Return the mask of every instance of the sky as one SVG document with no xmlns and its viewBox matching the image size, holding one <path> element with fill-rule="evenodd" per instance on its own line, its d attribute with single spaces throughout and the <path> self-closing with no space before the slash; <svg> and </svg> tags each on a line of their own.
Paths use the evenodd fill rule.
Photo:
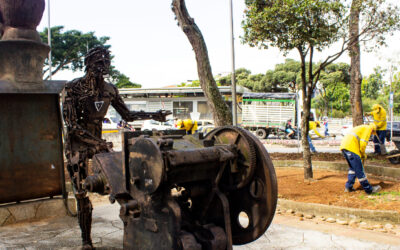
<svg viewBox="0 0 400 250">
<path fill-rule="evenodd" d="M 129 77 L 131 81 L 141 84 L 143 88 L 154 88 L 177 84 L 198 79 L 197 68 L 194 52 L 187 38 L 177 23 L 171 8 L 171 0 L 140 1 L 136 0 L 50 0 L 50 26 L 64 26 L 64 30 L 76 29 L 85 32 L 93 31 L 97 37 L 106 36 L 111 37 L 107 44 L 111 45 L 111 51 L 114 56 L 113 65 L 121 72 Z M 232 71 L 230 19 L 230 0 L 185 0 L 190 15 L 195 21 L 202 33 L 206 43 L 213 73 L 225 75 Z M 253 74 L 264 73 L 268 70 L 273 69 L 276 64 L 284 62 L 285 58 L 292 58 L 299 61 L 299 55 L 294 51 L 285 57 L 275 47 L 267 50 L 249 47 L 240 42 L 240 37 L 243 33 L 241 26 L 245 7 L 244 0 L 233 0 L 233 10 L 235 49 L 235 68 L 248 68 Z M 364 76 L 371 74 L 376 66 L 388 68 L 389 60 L 398 61 L 400 57 L 400 50 L 399 46 L 400 34 L 388 39 L 388 46 L 375 52 L 362 54 L 361 70 Z M 69 80 L 82 76 L 84 72 L 74 72 L 64 71 L 56 74 L 52 79 L 59 80 Z M 48 25 L 48 0 L 46 0 L 46 8 L 41 23 L 36 30 L 41 31 Z M 321 60 L 334 52 L 337 45 L 315 56 L 315 61 Z M 348 54 L 344 54 L 337 62 L 349 62 Z"/>
</svg>

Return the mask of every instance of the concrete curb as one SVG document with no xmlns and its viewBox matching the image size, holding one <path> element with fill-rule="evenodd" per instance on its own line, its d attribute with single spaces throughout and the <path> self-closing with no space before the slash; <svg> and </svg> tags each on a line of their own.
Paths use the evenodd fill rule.
<svg viewBox="0 0 400 250">
<path fill-rule="evenodd" d="M 35 221 L 43 219 L 66 216 L 67 212 L 62 198 L 55 198 L 49 199 L 37 200 L 6 205 L 0 207 L 0 227 L 21 222 L 28 222 Z M 68 205 L 71 212 L 75 213 L 76 211 L 75 198 L 68 198 Z"/>
<path fill-rule="evenodd" d="M 348 208 L 328 205 L 320 204 L 309 203 L 305 203 L 282 199 L 278 199 L 278 207 L 282 210 L 286 210 L 291 209 L 295 211 L 309 214 L 320 215 L 331 217 L 350 219 L 359 219 L 369 221 L 378 222 L 382 223 L 383 222 L 398 224 L 400 224 L 400 214 L 395 211 L 372 210 L 362 209 Z"/>
<path fill-rule="evenodd" d="M 366 174 L 372 175 L 380 177 L 386 180 L 400 181 L 400 168 L 385 167 L 372 165 L 367 165 L 364 167 Z M 348 164 L 346 163 L 335 162 L 317 161 L 312 161 L 313 169 L 323 169 L 339 171 L 348 172 Z M 303 161 L 293 160 L 273 160 L 274 167 L 278 168 L 281 167 L 294 167 L 303 168 Z"/>
</svg>

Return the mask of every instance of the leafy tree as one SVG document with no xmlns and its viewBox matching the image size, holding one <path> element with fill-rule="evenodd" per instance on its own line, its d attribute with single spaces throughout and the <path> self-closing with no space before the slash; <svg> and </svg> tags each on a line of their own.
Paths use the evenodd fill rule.
<svg viewBox="0 0 400 250">
<path fill-rule="evenodd" d="M 300 62 L 293 59 L 286 59 L 284 63 L 279 64 L 275 65 L 275 70 L 268 70 L 266 73 L 266 79 L 267 85 L 272 86 L 276 86 L 286 90 L 285 92 L 289 91 L 295 92 L 298 87 L 298 83 L 300 82 L 300 78 L 301 64 Z"/>
<path fill-rule="evenodd" d="M 320 110 L 320 114 L 326 116 L 330 115 L 333 116 L 334 109 L 336 115 L 343 116 L 348 113 L 350 107 L 349 98 L 349 92 L 348 88 L 350 81 L 349 68 L 351 67 L 345 63 L 340 63 L 334 64 L 332 63 L 325 68 L 321 73 L 320 81 L 318 85 L 320 94 L 315 100 L 314 107 Z"/>
<path fill-rule="evenodd" d="M 293 86 L 297 85 L 296 84 L 296 74 L 297 74 L 295 65 L 297 62 L 297 71 L 301 70 L 300 69 L 300 63 L 295 61 L 292 59 L 287 59 L 284 64 L 278 64 L 275 66 L 275 70 L 269 70 L 264 74 L 258 74 L 252 75 L 250 70 L 244 68 L 240 68 L 235 70 L 235 74 L 236 84 L 242 86 L 246 87 L 255 92 L 288 92 L 290 88 L 290 90 L 294 91 Z M 218 83 L 223 86 L 231 86 L 231 73 L 226 76 L 222 77 L 218 79 Z M 291 72 L 292 69 L 295 72 Z"/>
<path fill-rule="evenodd" d="M 301 86 L 303 101 L 302 140 L 304 159 L 304 175 L 305 179 L 312 179 L 313 177 L 309 144 L 307 139 L 309 128 L 309 116 L 310 112 L 312 95 L 321 75 L 322 70 L 334 61 L 344 52 L 343 50 L 334 55 L 327 57 L 326 60 L 314 67 L 313 58 L 315 50 L 320 51 L 337 41 L 341 36 L 341 28 L 345 22 L 345 7 L 337 0 L 312 0 L 304 1 L 282 0 L 246 0 L 245 2 L 247 7 L 245 11 L 246 18 L 243 22 L 244 33 L 243 42 L 247 43 L 251 46 L 255 46 L 266 48 L 270 46 L 279 48 L 285 54 L 294 49 L 298 51 L 301 61 Z M 305 64 L 308 59 L 308 65 Z"/>
<path fill-rule="evenodd" d="M 351 95 L 351 105 L 354 125 L 359 125 L 363 123 L 363 112 L 361 96 L 362 80 L 360 65 L 360 43 L 364 43 L 373 40 L 375 40 L 372 48 L 377 48 L 380 46 L 385 44 L 385 34 L 390 34 L 394 31 L 399 29 L 400 25 L 400 20 L 398 8 L 386 3 L 386 0 L 352 0 L 349 17 L 349 29 L 348 40 L 346 37 L 344 44 L 348 41 L 351 63 L 350 71 L 351 77 L 350 91 Z"/>
<path fill-rule="evenodd" d="M 236 84 L 250 89 L 251 90 L 257 92 L 262 92 L 262 87 L 261 87 L 264 75 L 263 74 L 251 75 L 251 71 L 247 69 L 243 68 L 240 68 L 235 70 L 235 78 Z M 228 74 L 228 75 L 221 77 L 217 80 L 217 84 L 221 85 L 222 86 L 231 86 L 231 74 Z"/>
<path fill-rule="evenodd" d="M 114 85 L 118 88 L 141 88 L 141 85 L 137 83 L 131 82 L 129 77 L 122 73 L 117 70 L 113 69 L 111 72 L 111 80 Z"/>
<path fill-rule="evenodd" d="M 200 81 L 198 80 L 193 80 L 193 81 L 189 83 L 183 82 L 182 83 L 177 86 L 179 87 L 199 87 L 200 85 Z"/>
<path fill-rule="evenodd" d="M 172 10 L 174 13 L 179 25 L 191 44 L 196 56 L 197 66 L 200 84 L 201 87 L 208 101 L 208 104 L 213 114 L 214 121 L 216 126 L 228 125 L 232 124 L 232 114 L 222 97 L 219 91 L 215 80 L 213 76 L 209 59 L 206 44 L 199 28 L 189 14 L 186 7 L 184 0 L 172 0 Z"/>
<path fill-rule="evenodd" d="M 54 75 L 61 70 L 70 70 L 74 71 L 81 70 L 84 66 L 84 62 L 83 60 L 85 55 L 90 48 L 101 45 L 109 48 L 110 46 L 105 44 L 109 39 L 109 37 L 96 37 L 93 32 L 84 33 L 77 30 L 73 30 L 63 31 L 64 27 L 62 26 L 56 26 L 51 28 L 51 34 L 52 44 L 51 48 L 52 64 L 52 75 Z M 42 40 L 47 42 L 48 34 L 48 30 L 46 27 L 40 34 Z M 44 72 L 46 75 L 45 80 L 49 79 L 48 69 L 49 71 L 48 62 L 46 59 Z"/>
<path fill-rule="evenodd" d="M 384 73 L 380 66 L 374 68 L 374 72 L 365 79 L 363 79 L 361 87 L 362 91 L 362 97 L 365 98 L 377 99 L 381 93 L 383 89 L 384 85 L 383 74 Z"/>
</svg>

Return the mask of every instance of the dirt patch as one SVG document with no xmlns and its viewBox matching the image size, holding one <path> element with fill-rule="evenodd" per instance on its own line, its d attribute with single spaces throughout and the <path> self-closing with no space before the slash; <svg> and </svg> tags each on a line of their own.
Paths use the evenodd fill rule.
<svg viewBox="0 0 400 250">
<path fill-rule="evenodd" d="M 346 163 L 345 159 L 341 153 L 317 153 L 312 155 L 312 161 L 324 161 L 337 162 L 341 162 Z M 388 159 L 384 156 L 367 155 L 366 165 L 367 164 L 377 165 L 379 166 L 392 167 L 399 168 L 400 164 L 391 164 Z M 272 160 L 303 160 L 303 154 L 301 153 L 269 153 L 270 156 Z"/>
<path fill-rule="evenodd" d="M 347 179 L 347 174 L 337 172 L 322 170 L 314 170 L 314 181 L 304 181 L 304 176 L 303 169 L 277 168 L 276 170 L 278 182 L 278 197 L 290 200 L 302 202 L 323 204 L 362 209 L 381 210 L 394 210 L 400 212 L 400 182 L 383 181 L 373 178 L 369 178 L 371 185 L 381 185 L 382 189 L 378 194 L 367 195 L 357 181 L 354 187 L 357 191 L 350 193 L 345 193 L 344 190 Z"/>
</svg>

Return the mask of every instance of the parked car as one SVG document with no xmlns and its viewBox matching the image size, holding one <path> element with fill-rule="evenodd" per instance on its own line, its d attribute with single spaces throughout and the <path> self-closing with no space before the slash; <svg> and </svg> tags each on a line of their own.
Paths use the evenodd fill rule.
<svg viewBox="0 0 400 250">
<path fill-rule="evenodd" d="M 393 137 L 400 137 L 400 122 L 393 122 Z M 391 137 L 391 131 L 392 123 L 390 122 L 387 123 L 386 140 L 389 141 L 390 141 Z"/>
<path fill-rule="evenodd" d="M 103 118 L 102 130 L 103 129 L 117 129 L 117 126 L 118 122 L 116 117 L 113 117 L 107 116 Z"/>
<path fill-rule="evenodd" d="M 174 129 L 173 121 L 159 122 L 160 121 L 150 120 L 145 120 L 142 125 L 141 129 L 142 131 L 149 130 L 154 130 L 152 129 L 159 130 L 163 130 Z"/>
<path fill-rule="evenodd" d="M 197 122 L 198 127 L 197 131 L 199 132 L 201 132 L 205 135 L 206 134 L 215 128 L 215 126 L 213 120 L 200 120 L 198 121 Z"/>
</svg>

